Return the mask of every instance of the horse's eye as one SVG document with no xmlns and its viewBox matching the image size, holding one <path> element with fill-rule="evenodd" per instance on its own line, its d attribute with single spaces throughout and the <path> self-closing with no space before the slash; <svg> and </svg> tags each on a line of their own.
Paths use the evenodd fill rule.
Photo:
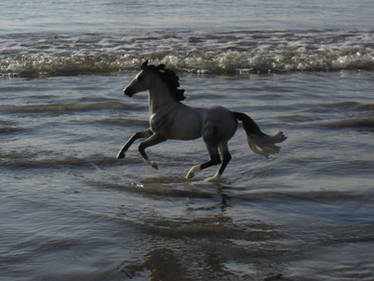
<svg viewBox="0 0 374 281">
<path fill-rule="evenodd" d="M 139 75 L 141 76 L 138 76 L 137 80 L 140 82 L 144 80 L 144 76 L 143 75 Z"/>
</svg>

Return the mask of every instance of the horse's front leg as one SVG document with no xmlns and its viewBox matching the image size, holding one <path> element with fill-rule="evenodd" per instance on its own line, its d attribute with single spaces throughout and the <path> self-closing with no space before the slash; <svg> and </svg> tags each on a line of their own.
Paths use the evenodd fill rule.
<svg viewBox="0 0 374 281">
<path fill-rule="evenodd" d="M 150 161 L 146 153 L 145 154 L 145 149 L 148 147 L 158 144 L 167 140 L 168 139 L 156 133 L 152 135 L 139 145 L 138 149 L 139 151 L 146 163 L 152 167 L 157 170 L 158 168 L 158 166 L 156 162 Z"/>
<path fill-rule="evenodd" d="M 121 159 L 125 157 L 125 153 L 133 143 L 136 140 L 140 138 L 146 138 L 150 137 L 153 133 L 151 130 L 152 129 L 148 129 L 144 131 L 137 132 L 130 137 L 126 144 L 123 145 L 117 156 L 118 159 Z"/>
</svg>

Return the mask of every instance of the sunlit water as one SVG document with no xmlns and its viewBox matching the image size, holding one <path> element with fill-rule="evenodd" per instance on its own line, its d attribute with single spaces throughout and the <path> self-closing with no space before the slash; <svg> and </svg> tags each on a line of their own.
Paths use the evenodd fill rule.
<svg viewBox="0 0 374 281">
<path fill-rule="evenodd" d="M 257 1 L 169 3 L 165 1 L 123 3 L 99 1 L 80 1 L 73 10 L 71 3 L 54 1 L 26 1 L 22 3 L 3 1 L 0 5 L 0 177 L 0 280 L 338 280 L 372 280 L 374 275 L 374 222 L 373 218 L 374 142 L 374 27 L 369 16 L 374 5 L 368 2 L 306 5 L 288 2 Z M 207 184 L 202 181 L 216 172 L 215 167 L 204 170 L 189 182 L 184 177 L 190 167 L 208 159 L 204 141 L 170 141 L 148 149 L 150 158 L 160 164 L 158 172 L 146 166 L 137 152 L 137 142 L 121 161 L 114 157 L 130 135 L 147 127 L 148 113 L 146 92 L 131 98 L 123 96 L 122 89 L 133 77 L 143 59 L 150 59 L 151 63 L 165 63 L 179 74 L 182 88 L 186 89 L 186 103 L 193 106 L 223 105 L 234 111 L 245 112 L 255 119 L 265 132 L 284 131 L 289 138 L 282 144 L 282 152 L 269 160 L 253 154 L 248 147 L 244 130 L 240 128 L 229 144 L 233 158 L 226 170 L 221 184 Z M 212 15 L 217 9 L 219 17 Z"/>
</svg>

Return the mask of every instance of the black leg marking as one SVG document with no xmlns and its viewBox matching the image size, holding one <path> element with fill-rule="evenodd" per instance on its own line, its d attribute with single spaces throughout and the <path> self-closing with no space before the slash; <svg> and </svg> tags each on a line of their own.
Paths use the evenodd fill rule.
<svg viewBox="0 0 374 281">
<path fill-rule="evenodd" d="M 232 157 L 228 149 L 227 142 L 226 142 L 219 144 L 219 150 L 221 154 L 222 159 L 222 163 L 217 174 L 222 175 L 227 165 L 230 161 Z"/>
<path fill-rule="evenodd" d="M 221 163 L 221 161 L 218 150 L 217 131 L 216 127 L 214 126 L 210 126 L 206 128 L 204 133 L 203 136 L 204 141 L 206 144 L 210 158 L 211 159 L 207 161 L 200 165 L 200 170 L 205 169 L 211 166 L 216 165 Z"/>
<path fill-rule="evenodd" d="M 214 127 L 210 127 L 204 132 L 203 137 L 204 141 L 207 147 L 208 152 L 211 159 L 199 165 L 193 166 L 189 171 L 186 176 L 187 179 L 194 177 L 195 173 L 203 169 L 205 169 L 211 166 L 216 165 L 221 163 L 221 161 L 218 150 L 218 147 L 215 136 L 216 135 L 216 131 Z"/>
<path fill-rule="evenodd" d="M 200 170 L 205 169 L 211 166 L 216 165 L 221 163 L 221 161 L 218 150 L 218 146 L 212 141 L 205 137 L 204 136 L 204 140 L 206 144 L 210 158 L 211 159 L 207 161 L 200 165 Z"/>
</svg>

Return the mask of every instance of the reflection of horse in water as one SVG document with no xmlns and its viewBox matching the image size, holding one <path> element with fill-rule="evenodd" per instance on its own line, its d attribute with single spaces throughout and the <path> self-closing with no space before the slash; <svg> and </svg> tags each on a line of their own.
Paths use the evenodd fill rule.
<svg viewBox="0 0 374 281">
<path fill-rule="evenodd" d="M 125 94 L 130 97 L 139 92 L 149 90 L 150 129 L 135 133 L 121 149 L 117 157 L 124 158 L 126 152 L 134 141 L 139 138 L 147 138 L 139 146 L 139 151 L 146 162 L 155 169 L 158 169 L 157 163 L 150 161 L 145 151 L 146 148 L 165 141 L 168 139 L 190 140 L 202 137 L 206 145 L 211 159 L 201 164 L 192 167 L 186 175 L 187 179 L 192 178 L 196 172 L 214 165 L 222 164 L 215 175 L 207 180 L 218 180 L 231 159 L 227 144 L 236 131 L 238 125 L 237 120 L 243 121 L 243 126 L 247 134 L 249 146 L 256 153 L 261 154 L 267 157 L 271 154 L 279 153 L 280 148 L 274 144 L 282 142 L 286 139 L 285 135 L 279 131 L 274 135 L 270 136 L 262 132 L 258 126 L 250 117 L 243 113 L 237 112 L 232 112 L 225 108 L 220 106 L 209 108 L 194 108 L 179 102 L 185 98 L 183 94 L 184 90 L 178 89 L 179 85 L 178 78 L 173 71 L 166 69 L 162 64 L 158 66 L 148 65 L 148 60 L 141 65 L 141 70 L 131 82 L 124 90 Z"/>
</svg>

